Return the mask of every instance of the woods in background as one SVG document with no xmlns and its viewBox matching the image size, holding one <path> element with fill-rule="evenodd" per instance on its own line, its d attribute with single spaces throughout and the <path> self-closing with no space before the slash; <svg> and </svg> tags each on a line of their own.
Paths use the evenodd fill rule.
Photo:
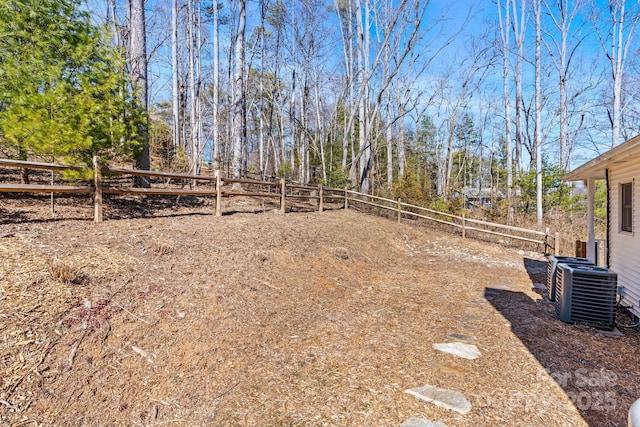
<svg viewBox="0 0 640 427">
<path fill-rule="evenodd" d="M 55 158 L 75 152 L 119 155 L 126 151 L 139 168 L 168 167 L 197 174 L 204 168 L 221 169 L 231 176 L 275 176 L 402 197 L 454 209 L 460 194 L 489 199 L 491 209 L 511 223 L 516 212 L 531 214 L 541 223 L 546 210 L 568 195 L 558 177 L 569 167 L 640 132 L 638 46 L 637 30 L 640 8 L 636 2 L 613 0 L 604 3 L 591 0 L 495 0 L 490 12 L 462 3 L 444 8 L 425 0 L 243 0 L 221 1 L 179 0 L 92 0 L 87 4 L 71 0 L 54 0 L 44 3 L 52 10 L 75 10 L 55 17 L 68 23 L 55 32 L 29 31 L 36 50 L 21 49 L 15 15 L 32 6 L 35 13 L 47 13 L 38 2 L 0 0 L 3 15 L 0 33 L 14 35 L 1 40 L 0 144 L 8 155 L 24 158 L 27 154 Z M 55 129 L 37 137 L 20 128 L 39 129 L 46 108 L 17 94 L 41 97 L 60 84 L 50 84 L 53 73 L 34 68 L 28 75 L 41 77 L 18 84 L 27 57 L 52 58 L 43 48 L 77 33 L 67 27 L 82 24 L 87 37 L 75 37 L 65 45 L 81 43 L 83 55 L 95 44 L 110 58 L 97 61 L 76 55 L 77 60 L 108 67 L 114 87 L 96 94 L 97 82 L 86 87 L 77 76 L 92 72 L 91 66 L 69 71 L 76 59 L 57 64 L 57 82 L 72 76 L 67 94 L 77 104 L 105 103 L 110 93 L 109 108 L 99 107 L 99 123 L 86 124 L 85 139 Z M 71 128 L 80 127 L 79 108 L 71 107 L 69 114 L 59 110 L 46 120 Z M 20 115 L 39 117 L 26 122 Z M 30 25 L 24 15 L 24 29 Z"/>
</svg>

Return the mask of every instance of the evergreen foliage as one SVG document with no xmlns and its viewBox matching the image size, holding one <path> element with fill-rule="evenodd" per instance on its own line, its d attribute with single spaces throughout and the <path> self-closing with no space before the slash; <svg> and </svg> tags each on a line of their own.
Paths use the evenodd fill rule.
<svg viewBox="0 0 640 427">
<path fill-rule="evenodd" d="M 543 158 L 542 174 L 543 198 L 543 208 L 546 212 L 557 207 L 564 211 L 569 211 L 576 202 L 576 197 L 572 195 L 570 184 L 566 182 L 562 181 L 563 170 L 557 165 L 550 165 L 546 158 Z M 535 213 L 536 188 L 536 173 L 534 169 L 523 173 L 519 181 L 519 185 L 521 192 L 518 198 L 519 205 L 522 211 L 527 214 L 531 214 Z"/>
<path fill-rule="evenodd" d="M 107 31 L 91 24 L 89 15 L 81 10 L 79 0 L 0 0 L 0 145 L 6 150 L 24 160 L 33 157 L 69 163 L 90 163 L 93 155 L 107 157 L 124 154 L 134 157 L 141 146 L 136 138 L 136 123 L 143 118 L 134 108 L 127 92 L 122 55 L 107 43 Z"/>
</svg>

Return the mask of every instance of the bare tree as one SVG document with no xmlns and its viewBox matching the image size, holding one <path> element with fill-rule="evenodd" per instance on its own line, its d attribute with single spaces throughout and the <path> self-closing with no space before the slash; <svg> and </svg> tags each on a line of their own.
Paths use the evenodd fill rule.
<svg viewBox="0 0 640 427">
<path fill-rule="evenodd" d="M 510 67 L 510 63 L 509 56 L 511 47 L 510 42 L 510 35 L 511 17 L 509 8 L 510 0 L 505 0 L 504 7 L 501 0 L 498 0 L 497 4 L 498 8 L 498 17 L 501 40 L 501 47 L 503 59 L 503 94 L 504 108 L 505 130 L 507 181 L 507 194 L 508 212 L 507 221 L 510 225 L 514 219 L 513 194 L 513 162 L 511 128 L 511 104 L 509 87 L 510 75 L 509 71 Z"/>
<path fill-rule="evenodd" d="M 632 1 L 628 9 L 627 0 L 609 0 L 607 6 L 610 20 L 608 25 L 604 26 L 600 20 L 601 13 L 594 13 L 594 24 L 603 49 L 610 65 L 613 87 L 611 103 L 611 110 L 609 110 L 609 117 L 612 131 L 611 148 L 620 143 L 621 124 L 623 120 L 624 111 L 623 96 L 623 84 L 628 56 L 640 17 L 640 7 L 636 1 Z"/>
<path fill-rule="evenodd" d="M 330 44 L 334 41 L 326 35 L 329 31 L 326 25 L 328 18 L 323 8 L 324 4 L 321 0 L 302 0 L 297 2 L 299 9 L 296 15 L 301 30 L 294 31 L 297 53 L 299 74 L 302 81 L 298 102 L 300 106 L 297 124 L 300 131 L 299 140 L 299 156 L 300 168 L 299 177 L 302 182 L 308 182 L 312 177 L 311 155 L 320 159 L 322 179 L 326 182 L 327 178 L 327 164 L 325 146 L 332 116 L 328 112 L 326 107 L 327 101 L 321 95 L 325 88 L 329 74 L 325 67 L 325 59 L 321 55 L 330 49 Z"/>
<path fill-rule="evenodd" d="M 346 93 L 344 97 L 345 108 L 353 104 L 354 100 L 354 76 L 355 62 L 354 55 L 353 8 L 352 0 L 334 0 L 334 6 L 339 18 L 339 25 L 343 46 L 345 81 L 345 89 Z M 347 169 L 349 143 L 351 135 L 353 131 L 353 120 L 349 119 L 343 120 L 342 138 L 342 170 Z"/>
<path fill-rule="evenodd" d="M 586 36 L 576 39 L 572 37 L 573 32 L 580 33 L 580 28 L 574 28 L 574 24 L 586 4 L 583 0 L 555 0 L 545 2 L 548 13 L 559 35 L 559 39 L 550 37 L 552 45 L 547 47 L 551 53 L 550 58 L 558 72 L 559 90 L 559 101 L 558 105 L 559 125 L 559 165 L 564 169 L 568 168 L 573 141 L 569 137 L 569 108 L 570 103 L 568 86 L 571 67 L 573 63 L 573 59 Z"/>
<path fill-rule="evenodd" d="M 144 0 L 129 0 L 129 57 L 131 78 L 134 96 L 140 109 L 146 114 L 148 110 L 148 92 L 147 69 L 146 34 Z M 146 120 L 138 127 L 138 137 L 142 145 L 142 149 L 138 155 L 136 162 L 136 168 L 144 170 L 150 170 L 150 159 L 149 142 L 148 121 Z M 137 185 L 144 187 L 149 187 L 150 185 L 148 178 L 142 177 L 137 180 Z"/>
<path fill-rule="evenodd" d="M 387 163 L 387 184 L 388 188 L 391 188 L 393 184 L 393 174 L 394 170 L 393 163 L 393 137 L 392 118 L 393 114 L 392 109 L 392 94 L 390 90 L 386 96 L 386 114 L 385 121 L 386 133 L 385 137 L 386 141 Z M 387 45 L 385 53 L 385 72 L 387 71 L 389 62 L 390 61 L 389 56 L 390 47 Z"/>
<path fill-rule="evenodd" d="M 189 171 L 195 175 L 199 174 L 202 166 L 202 144 L 201 140 L 202 126 L 200 102 L 201 72 L 201 56 L 200 52 L 201 42 L 201 5 L 199 0 L 187 0 L 187 46 L 188 80 L 189 118 Z"/>
<path fill-rule="evenodd" d="M 265 87 L 264 82 L 265 78 L 266 32 L 265 23 L 268 4 L 268 0 L 260 0 L 260 26 L 259 30 L 260 46 L 260 60 L 261 62 L 259 80 L 259 126 L 259 170 L 263 177 L 267 175 L 266 174 L 265 138 L 264 140 L 265 128 L 264 116 L 265 108 Z"/>
<path fill-rule="evenodd" d="M 235 55 L 233 93 L 233 118 L 232 129 L 233 151 L 232 170 L 233 168 L 233 177 L 237 179 L 241 177 L 242 173 L 242 158 L 243 146 L 245 142 L 245 105 L 246 100 L 245 96 L 244 77 L 245 51 L 246 9 L 247 0 L 239 0 L 239 5 L 238 24 L 235 42 Z"/>
<path fill-rule="evenodd" d="M 485 59 L 486 49 L 472 44 L 467 64 L 464 64 L 459 68 L 463 70 L 460 76 L 456 76 L 459 80 L 460 86 L 456 95 L 450 94 L 447 102 L 449 113 L 447 117 L 447 147 L 445 165 L 444 198 L 448 199 L 453 188 L 452 172 L 454 160 L 454 142 L 456 138 L 456 130 L 463 111 L 467 106 L 474 94 L 481 85 L 486 75 L 489 63 Z"/>
<path fill-rule="evenodd" d="M 352 164 L 350 175 L 351 180 L 358 183 L 358 186 L 362 192 L 368 193 L 370 185 L 368 178 L 371 166 L 371 147 L 367 140 L 367 132 L 370 125 L 369 118 L 367 112 L 369 105 L 368 101 L 369 97 L 369 82 L 365 80 L 370 72 L 370 59 L 369 55 L 370 49 L 370 5 L 368 0 L 364 0 L 364 9 L 361 0 L 356 0 L 358 45 L 357 46 L 358 58 L 357 77 L 361 92 L 358 101 L 358 137 L 359 157 L 358 169 L 355 161 Z M 357 173 L 359 167 L 360 173 L 358 177 Z"/>
<path fill-rule="evenodd" d="M 514 167 L 516 176 L 519 176 L 522 162 L 522 149 L 524 136 L 523 115 L 524 106 L 523 89 L 523 74 L 524 48 L 526 28 L 527 14 L 526 0 L 520 0 L 520 8 L 517 7 L 518 0 L 507 0 L 511 2 L 512 10 L 512 17 L 511 24 L 513 29 L 516 48 L 516 66 L 514 71 L 515 89 L 515 152 Z"/>
<path fill-rule="evenodd" d="M 541 58 L 542 33 L 541 26 L 541 0 L 533 0 L 533 7 L 535 22 L 535 86 L 534 90 L 535 106 L 535 129 L 534 140 L 536 180 L 536 216 L 538 225 L 542 225 L 543 221 L 543 196 L 542 155 L 542 144 L 541 125 L 542 105 L 541 98 L 542 94 L 541 83 L 541 75 L 542 71 Z"/>
<path fill-rule="evenodd" d="M 179 70 L 178 61 L 178 0 L 172 0 L 172 24 L 171 39 L 172 61 L 172 98 L 173 142 L 174 150 L 181 146 L 180 135 L 181 137 L 180 106 Z"/>
<path fill-rule="evenodd" d="M 358 120 L 358 153 L 353 153 L 349 174 L 351 182 L 357 185 L 361 191 L 371 191 L 372 176 L 378 131 L 376 127 L 379 123 L 379 115 L 386 92 L 390 89 L 400 70 L 419 37 L 421 24 L 427 6 L 426 2 L 404 0 L 398 3 L 395 8 L 387 9 L 389 15 L 385 16 L 385 10 L 377 3 L 373 4 L 368 0 L 363 2 L 356 0 L 353 11 L 357 29 L 355 46 L 357 54 L 357 70 L 354 77 L 353 101 L 348 108 L 346 129 L 353 129 L 353 124 Z M 399 39 L 402 43 L 399 47 L 391 50 L 397 53 L 387 75 L 379 80 L 374 79 L 383 74 L 379 68 L 383 67 L 386 47 L 392 40 L 392 35 L 401 28 L 406 30 L 405 36 Z M 376 45 L 372 45 L 371 37 L 374 30 L 380 35 Z M 351 44 L 343 37 L 344 50 L 350 49 Z M 409 23 L 409 27 L 402 27 L 401 22 Z M 344 13 L 349 10 L 339 9 L 337 13 Z M 372 15 L 376 17 L 376 21 L 371 20 Z M 347 22 L 351 18 L 343 17 Z M 343 138 L 349 138 L 348 134 Z"/>
<path fill-rule="evenodd" d="M 221 7 L 217 0 L 213 0 L 213 74 L 212 131 L 212 142 L 213 148 L 212 159 L 212 165 L 214 169 L 220 169 L 220 138 L 219 134 L 220 122 L 219 118 L 220 90 L 220 52 L 219 35 L 220 19 L 219 12 Z"/>
</svg>

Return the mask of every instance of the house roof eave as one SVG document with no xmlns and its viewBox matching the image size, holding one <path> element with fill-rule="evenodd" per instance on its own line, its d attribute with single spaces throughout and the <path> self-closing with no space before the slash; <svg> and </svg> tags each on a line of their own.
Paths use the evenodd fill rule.
<svg viewBox="0 0 640 427">
<path fill-rule="evenodd" d="M 603 179 L 606 177 L 606 170 L 615 164 L 624 164 L 635 160 L 640 163 L 640 135 L 639 135 L 619 145 L 591 160 L 563 176 L 563 180 L 568 181 L 585 181 L 590 178 Z"/>
</svg>

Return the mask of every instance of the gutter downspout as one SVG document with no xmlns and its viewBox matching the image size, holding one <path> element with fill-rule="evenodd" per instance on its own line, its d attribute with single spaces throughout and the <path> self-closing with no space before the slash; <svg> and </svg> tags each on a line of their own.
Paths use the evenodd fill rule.
<svg viewBox="0 0 640 427">
<path fill-rule="evenodd" d="M 610 188 L 609 171 L 608 167 L 605 171 L 606 183 L 606 240 L 605 255 L 604 260 L 606 268 L 610 268 L 610 253 L 611 231 L 611 205 L 610 201 L 611 193 Z"/>
<path fill-rule="evenodd" d="M 595 217 L 594 213 L 596 181 L 595 177 L 589 177 L 587 181 L 588 196 L 587 211 L 587 231 L 588 235 L 587 252 L 587 257 L 592 263 L 597 264 L 597 258 L 595 236 Z"/>
</svg>

